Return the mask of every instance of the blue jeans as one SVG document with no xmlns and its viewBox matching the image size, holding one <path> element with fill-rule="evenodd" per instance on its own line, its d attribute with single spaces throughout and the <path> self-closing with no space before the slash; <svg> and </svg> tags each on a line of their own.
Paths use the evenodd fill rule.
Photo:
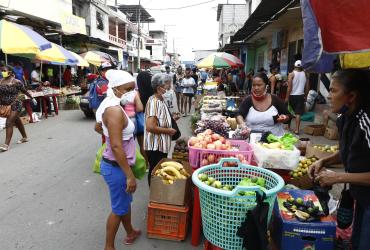
<svg viewBox="0 0 370 250">
<path fill-rule="evenodd" d="M 352 242 L 353 250 L 366 250 L 370 249 L 370 207 L 363 207 L 357 202 L 356 204 L 352 236 Z"/>
</svg>

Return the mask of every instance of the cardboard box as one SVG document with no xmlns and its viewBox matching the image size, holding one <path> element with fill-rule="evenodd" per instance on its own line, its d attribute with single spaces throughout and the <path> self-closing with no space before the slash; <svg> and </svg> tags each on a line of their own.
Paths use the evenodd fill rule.
<svg viewBox="0 0 370 250">
<path fill-rule="evenodd" d="M 325 132 L 324 137 L 331 140 L 337 140 L 339 139 L 339 135 L 338 130 L 335 126 L 335 128 L 331 128 L 327 127 Z"/>
<path fill-rule="evenodd" d="M 150 202 L 162 203 L 164 204 L 182 206 L 186 204 L 188 200 L 191 193 L 190 191 L 191 187 L 191 176 L 185 180 L 175 180 L 173 184 L 165 184 L 162 182 L 162 178 L 154 175 L 155 171 L 159 168 L 162 163 L 166 161 L 175 161 L 172 159 L 168 159 L 166 158 L 161 160 L 153 170 L 151 178 L 150 195 Z M 192 173 L 192 169 L 188 163 L 183 161 L 179 163 L 181 163 L 184 167 L 187 172 L 191 175 Z"/>
<path fill-rule="evenodd" d="M 306 151 L 306 155 L 304 155 L 308 158 L 313 157 L 320 159 L 325 158 L 335 153 L 332 152 L 328 152 L 322 151 L 316 148 L 313 147 L 316 146 L 324 146 L 322 145 L 316 144 L 318 145 L 312 145 L 310 142 L 307 146 Z"/>
<path fill-rule="evenodd" d="M 325 129 L 327 128 L 323 125 L 309 125 L 305 127 L 304 128 L 304 133 L 309 134 L 307 135 L 319 136 L 323 136 L 325 133 Z"/>
<path fill-rule="evenodd" d="M 296 219 L 287 213 L 288 211 L 281 203 L 291 196 L 294 198 L 300 197 L 305 200 L 312 199 L 315 204 L 321 208 L 317 197 L 315 196 L 313 191 L 305 190 L 286 190 L 286 191 L 278 193 L 273 212 L 273 218 L 272 237 L 275 244 L 278 249 L 285 250 L 312 249 L 334 249 L 336 234 L 336 225 L 335 220 L 331 216 L 321 217 L 320 221 L 312 222 L 301 222 Z"/>
<path fill-rule="evenodd" d="M 313 180 L 309 178 L 309 177 L 307 174 L 300 177 L 295 178 L 291 178 L 286 181 L 287 184 L 291 184 L 301 189 L 311 189 L 313 186 Z"/>
</svg>

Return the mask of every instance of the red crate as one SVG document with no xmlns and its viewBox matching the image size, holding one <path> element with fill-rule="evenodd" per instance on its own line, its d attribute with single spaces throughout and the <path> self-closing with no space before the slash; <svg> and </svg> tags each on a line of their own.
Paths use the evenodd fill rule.
<svg viewBox="0 0 370 250">
<path fill-rule="evenodd" d="M 176 206 L 156 203 L 150 202 L 148 206 L 148 213 L 147 234 L 149 238 L 153 238 L 178 241 L 185 240 L 187 232 L 189 217 L 189 206 Z"/>
</svg>

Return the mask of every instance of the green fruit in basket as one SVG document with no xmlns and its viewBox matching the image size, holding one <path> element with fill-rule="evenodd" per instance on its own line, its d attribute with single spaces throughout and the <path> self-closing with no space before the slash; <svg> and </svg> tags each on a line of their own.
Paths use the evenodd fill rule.
<svg viewBox="0 0 370 250">
<path fill-rule="evenodd" d="M 212 184 L 208 181 L 210 180 L 208 180 L 204 182 L 205 184 L 210 186 Z"/>
<path fill-rule="evenodd" d="M 258 185 L 262 187 L 265 187 L 265 179 L 261 177 L 258 177 L 257 182 L 256 181 L 257 185 Z"/>
<path fill-rule="evenodd" d="M 290 197 L 286 200 L 290 203 L 293 203 L 295 199 L 292 197 Z"/>
<path fill-rule="evenodd" d="M 208 180 L 208 175 L 206 174 L 199 174 L 198 177 L 198 179 L 202 181 L 203 182 Z"/>
<path fill-rule="evenodd" d="M 209 177 L 208 180 L 210 184 L 210 185 L 214 183 L 215 182 L 215 178 L 211 177 Z"/>
<path fill-rule="evenodd" d="M 255 177 L 251 179 L 252 183 L 257 183 L 258 179 L 259 178 Z"/>
<path fill-rule="evenodd" d="M 215 181 L 212 183 L 212 187 L 220 189 L 221 187 L 222 189 L 222 183 L 219 181 Z"/>
<path fill-rule="evenodd" d="M 230 191 L 227 185 L 226 185 L 222 187 L 222 190 L 229 191 Z"/>
<path fill-rule="evenodd" d="M 296 199 L 297 204 L 302 205 L 303 205 L 303 199 L 299 197 L 299 198 Z"/>
</svg>

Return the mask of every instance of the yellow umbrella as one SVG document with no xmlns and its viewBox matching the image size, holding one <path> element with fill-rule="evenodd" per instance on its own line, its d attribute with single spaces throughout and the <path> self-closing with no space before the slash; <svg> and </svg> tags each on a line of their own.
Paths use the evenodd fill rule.
<svg viewBox="0 0 370 250">
<path fill-rule="evenodd" d="M 78 59 L 72 55 L 72 53 L 61 46 L 51 42 L 52 46 L 52 47 L 43 51 L 38 51 L 40 52 L 36 53 L 35 58 L 41 61 L 47 61 L 52 63 L 67 64 L 76 64 L 78 63 Z"/>
<path fill-rule="evenodd" d="M 109 62 L 115 65 L 117 65 L 117 60 L 108 54 L 100 51 L 88 51 L 88 52 L 81 54 L 81 57 L 90 63 L 96 66 L 100 66 L 105 62 Z"/>
<path fill-rule="evenodd" d="M 69 51 L 78 61 L 77 65 L 80 66 L 84 67 L 88 67 L 89 65 L 88 61 L 87 61 L 77 54 L 71 51 Z"/>
</svg>

